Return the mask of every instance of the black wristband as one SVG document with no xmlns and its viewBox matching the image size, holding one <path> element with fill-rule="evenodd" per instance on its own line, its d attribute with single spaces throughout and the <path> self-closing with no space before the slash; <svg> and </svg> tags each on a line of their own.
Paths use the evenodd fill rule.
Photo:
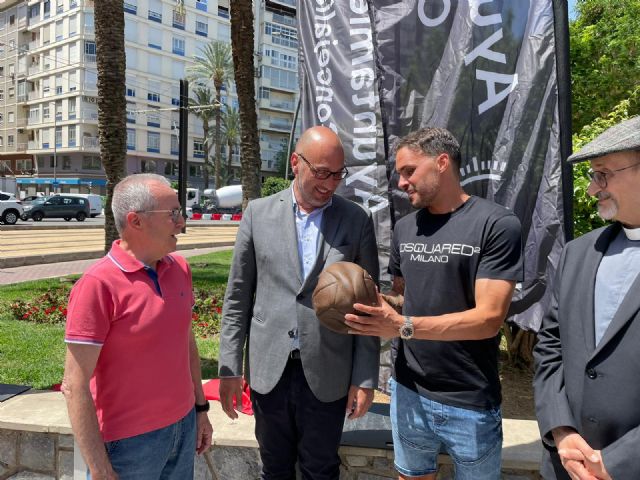
<svg viewBox="0 0 640 480">
<path fill-rule="evenodd" d="M 195 403 L 195 410 L 197 413 L 204 412 L 208 412 L 210 408 L 210 405 L 208 401 L 206 401 L 206 403 L 202 405 Z"/>
</svg>

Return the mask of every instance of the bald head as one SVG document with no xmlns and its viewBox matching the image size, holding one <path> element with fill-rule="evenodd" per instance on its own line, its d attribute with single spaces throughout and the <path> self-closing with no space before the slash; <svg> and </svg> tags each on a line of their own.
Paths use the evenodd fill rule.
<svg viewBox="0 0 640 480">
<path fill-rule="evenodd" d="M 344 158 L 344 152 L 342 144 L 337 134 L 329 128 L 322 126 L 315 126 L 305 130 L 296 145 L 296 152 L 308 152 L 312 156 L 320 150 L 323 150 L 325 156 L 333 158 L 340 158 L 343 162 Z"/>
</svg>

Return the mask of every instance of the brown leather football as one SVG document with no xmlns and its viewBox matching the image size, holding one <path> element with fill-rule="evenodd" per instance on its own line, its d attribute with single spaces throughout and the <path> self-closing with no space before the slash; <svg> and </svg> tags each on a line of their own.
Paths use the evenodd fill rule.
<svg viewBox="0 0 640 480">
<path fill-rule="evenodd" d="M 349 262 L 336 262 L 325 268 L 321 273 L 312 297 L 313 304 L 316 314 L 322 325 L 331 330 L 338 333 L 346 334 L 350 328 L 345 324 L 344 316 L 348 313 L 354 313 L 353 304 L 358 303 L 370 305 L 377 305 L 376 285 L 371 276 L 359 265 Z"/>
</svg>

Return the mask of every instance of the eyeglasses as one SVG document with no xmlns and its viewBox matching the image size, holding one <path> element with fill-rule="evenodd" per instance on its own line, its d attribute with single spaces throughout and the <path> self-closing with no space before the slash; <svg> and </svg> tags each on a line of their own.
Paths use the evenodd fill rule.
<svg viewBox="0 0 640 480">
<path fill-rule="evenodd" d="M 165 210 L 154 210 L 138 211 L 135 213 L 170 213 L 170 217 L 171 219 L 174 223 L 178 223 L 183 217 L 182 218 L 181 208 L 175 208 L 177 209 Z"/>
<path fill-rule="evenodd" d="M 348 171 L 346 167 L 344 167 L 340 170 L 334 172 L 327 169 L 318 169 L 311 164 L 301 153 L 295 152 L 308 166 L 313 176 L 318 179 L 323 180 L 328 179 L 331 175 L 335 179 L 344 179 L 348 175 Z"/>
<path fill-rule="evenodd" d="M 607 186 L 607 178 L 612 177 L 614 172 L 618 172 L 626 170 L 634 167 L 640 165 L 640 161 L 633 164 L 619 169 L 612 170 L 611 172 L 593 171 L 588 172 L 589 178 L 597 184 L 599 188 L 605 189 Z"/>
</svg>

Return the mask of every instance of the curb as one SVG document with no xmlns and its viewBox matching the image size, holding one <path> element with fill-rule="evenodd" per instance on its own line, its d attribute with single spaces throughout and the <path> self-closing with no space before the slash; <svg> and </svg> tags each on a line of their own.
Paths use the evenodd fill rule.
<svg viewBox="0 0 640 480">
<path fill-rule="evenodd" d="M 80 260 L 97 259 L 104 256 L 104 249 L 97 251 L 91 251 L 79 252 L 35 255 L 31 256 L 15 257 L 0 259 L 0 268 L 10 268 L 45 264 L 65 262 Z M 177 251 L 189 250 L 203 248 L 228 247 L 233 247 L 236 242 L 203 242 L 178 246 Z"/>
</svg>

